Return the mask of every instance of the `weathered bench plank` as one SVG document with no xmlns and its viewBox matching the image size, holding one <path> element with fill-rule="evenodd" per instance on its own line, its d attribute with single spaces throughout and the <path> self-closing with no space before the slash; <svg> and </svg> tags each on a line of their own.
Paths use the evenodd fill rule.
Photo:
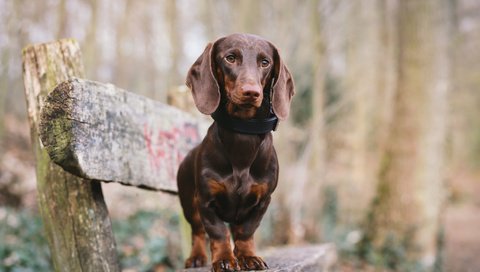
<svg viewBox="0 0 480 272">
<path fill-rule="evenodd" d="M 162 103 L 126 91 L 109 84 L 74 78 L 59 84 L 49 95 L 42 110 L 40 129 L 42 142 L 53 161 L 66 170 L 79 176 L 89 179 L 120 183 L 149 189 L 176 192 L 177 188 L 175 180 L 178 166 L 188 151 L 200 142 L 206 132 L 209 122 Z"/>
<path fill-rule="evenodd" d="M 320 272 L 335 271 L 338 258 L 336 248 L 334 244 L 324 244 L 320 245 L 294 246 L 279 248 L 274 248 L 265 251 L 261 254 L 269 266 L 269 269 L 265 272 Z M 185 269 L 184 272 L 206 272 L 210 271 L 210 266 L 193 269 Z"/>
</svg>

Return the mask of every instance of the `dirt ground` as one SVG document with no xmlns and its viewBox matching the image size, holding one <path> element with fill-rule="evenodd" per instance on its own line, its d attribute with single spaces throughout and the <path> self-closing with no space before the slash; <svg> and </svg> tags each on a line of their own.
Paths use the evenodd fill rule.
<svg viewBox="0 0 480 272">
<path fill-rule="evenodd" d="M 445 220 L 446 247 L 445 256 L 445 271 L 450 272 L 472 272 L 480 271 L 480 180 L 470 177 L 461 176 L 454 179 L 455 187 L 458 191 L 454 191 L 454 200 L 447 209 Z"/>
<path fill-rule="evenodd" d="M 446 219 L 446 267 L 445 271 L 462 272 L 469 272 L 480 271 L 480 205 L 475 206 L 462 204 L 453 206 L 448 209 Z"/>
</svg>

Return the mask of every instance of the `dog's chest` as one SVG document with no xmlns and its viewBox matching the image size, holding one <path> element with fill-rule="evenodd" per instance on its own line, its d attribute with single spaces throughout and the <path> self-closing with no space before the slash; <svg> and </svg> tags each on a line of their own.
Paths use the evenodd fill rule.
<svg viewBox="0 0 480 272">
<path fill-rule="evenodd" d="M 247 213 L 254 207 L 258 199 L 256 195 L 251 192 L 252 185 L 256 183 L 251 176 L 245 174 L 240 175 L 233 175 L 226 178 L 222 181 L 225 184 L 224 191 L 215 195 L 215 210 L 217 214 L 223 220 L 230 223 L 241 221 L 245 215 Z"/>
<path fill-rule="evenodd" d="M 265 152 L 265 147 L 264 149 L 265 142 L 264 140 L 255 135 L 233 135 L 235 136 L 226 137 L 222 139 L 222 143 L 225 156 L 231 166 L 232 171 L 235 172 L 235 169 L 243 170 L 251 167 L 255 160 Z"/>
</svg>

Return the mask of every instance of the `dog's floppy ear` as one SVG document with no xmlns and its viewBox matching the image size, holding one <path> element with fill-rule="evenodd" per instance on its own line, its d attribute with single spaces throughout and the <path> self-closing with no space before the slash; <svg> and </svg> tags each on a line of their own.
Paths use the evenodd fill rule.
<svg viewBox="0 0 480 272">
<path fill-rule="evenodd" d="M 192 91 L 194 101 L 198 110 L 204 114 L 209 115 L 213 113 L 219 105 L 220 99 L 220 91 L 219 86 L 214 74 L 215 69 L 214 64 L 214 50 L 215 46 L 218 42 L 218 40 L 214 43 L 209 43 L 202 54 L 191 67 L 186 78 L 186 84 Z"/>
<path fill-rule="evenodd" d="M 290 109 L 290 105 L 292 97 L 295 93 L 295 88 L 294 84 L 293 79 L 288 69 L 282 60 L 277 49 L 273 44 L 269 44 L 272 46 L 274 53 L 274 74 L 275 80 L 272 91 L 273 91 L 273 96 L 272 100 L 273 110 L 276 115 L 280 120 L 284 120 L 288 117 Z"/>
</svg>

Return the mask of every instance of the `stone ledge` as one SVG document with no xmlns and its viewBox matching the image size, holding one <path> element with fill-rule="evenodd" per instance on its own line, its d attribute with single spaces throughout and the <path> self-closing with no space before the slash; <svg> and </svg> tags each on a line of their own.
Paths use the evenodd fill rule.
<svg viewBox="0 0 480 272">
<path fill-rule="evenodd" d="M 273 248 L 265 250 L 260 254 L 265 260 L 269 266 L 268 272 L 297 272 L 295 271 L 309 272 L 334 271 L 337 260 L 337 252 L 334 244 L 323 244 L 319 245 L 293 246 L 278 248 Z M 210 266 L 194 269 L 185 269 L 179 271 L 188 272 L 206 272 L 210 271 Z"/>
</svg>

